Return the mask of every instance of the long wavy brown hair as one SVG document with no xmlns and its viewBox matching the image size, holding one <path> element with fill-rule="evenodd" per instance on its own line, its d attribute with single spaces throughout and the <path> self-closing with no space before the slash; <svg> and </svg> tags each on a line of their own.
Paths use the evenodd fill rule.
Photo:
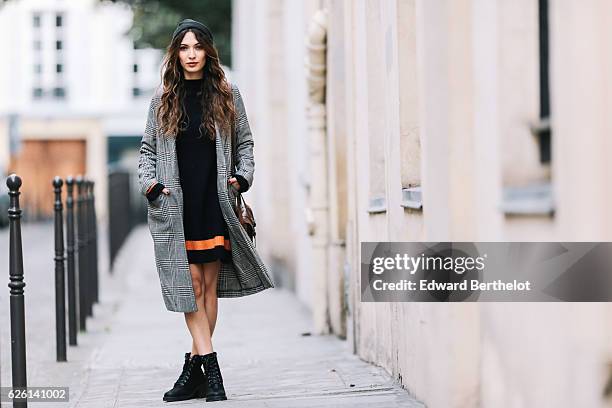
<svg viewBox="0 0 612 408">
<path fill-rule="evenodd" d="M 178 136 L 186 112 L 182 102 L 186 91 L 183 84 L 184 72 L 179 60 L 179 51 L 182 39 L 187 32 L 192 31 L 197 39 L 203 46 L 206 53 L 201 93 L 203 110 L 200 128 L 200 135 L 207 134 L 211 140 L 215 140 L 215 122 L 219 128 L 222 136 L 230 134 L 235 116 L 235 111 L 231 88 L 220 65 L 217 49 L 211 41 L 198 30 L 189 29 L 178 35 L 169 45 L 163 60 L 161 72 L 163 88 L 160 104 L 157 113 L 157 118 L 163 135 Z"/>
</svg>

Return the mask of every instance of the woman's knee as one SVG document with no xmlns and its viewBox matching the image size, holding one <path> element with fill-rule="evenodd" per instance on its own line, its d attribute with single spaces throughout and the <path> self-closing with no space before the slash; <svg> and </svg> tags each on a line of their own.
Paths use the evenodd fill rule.
<svg viewBox="0 0 612 408">
<path fill-rule="evenodd" d="M 214 281 L 205 282 L 204 287 L 205 298 L 217 297 L 217 282 L 215 279 Z"/>
<path fill-rule="evenodd" d="M 199 298 L 203 296 L 204 294 L 202 284 L 202 280 L 198 279 L 194 279 L 193 282 L 194 297 Z"/>
<path fill-rule="evenodd" d="M 192 267 L 191 272 L 192 284 L 194 292 L 194 297 L 199 298 L 203 296 L 203 288 L 204 280 L 203 280 L 201 271 L 194 267 Z"/>
<path fill-rule="evenodd" d="M 205 296 L 208 297 L 210 296 L 215 297 L 217 296 L 217 286 L 219 269 L 220 265 L 219 261 L 214 262 L 210 263 L 204 265 L 204 280 Z"/>
</svg>

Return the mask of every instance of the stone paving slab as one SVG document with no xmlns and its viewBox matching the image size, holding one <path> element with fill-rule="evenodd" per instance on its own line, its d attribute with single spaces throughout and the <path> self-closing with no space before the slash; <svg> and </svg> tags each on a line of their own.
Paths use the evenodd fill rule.
<svg viewBox="0 0 612 408">
<path fill-rule="evenodd" d="M 184 352 L 189 351 L 191 345 L 183 314 L 165 311 L 153 258 L 153 246 L 147 226 L 140 226 L 132 233 L 117 259 L 115 277 L 103 279 L 101 304 L 96 306 L 94 319 L 90 319 L 87 333 L 79 335 L 79 346 L 69 349 L 69 363 L 54 363 L 54 337 L 48 337 L 42 346 L 40 339 L 30 341 L 40 350 L 30 352 L 32 345 L 28 344 L 29 385 L 70 385 L 70 402 L 61 404 L 44 403 L 34 406 L 115 407 L 197 406 L 206 403 L 204 399 L 170 403 L 163 403 L 162 395 L 175 382 L 182 366 Z M 242 407 L 423 407 L 387 375 L 383 369 L 364 362 L 350 352 L 347 343 L 333 336 L 301 335 L 311 331 L 312 323 L 309 312 L 290 292 L 279 289 L 270 289 L 257 294 L 236 299 L 220 299 L 218 320 L 213 339 L 214 348 L 218 354 L 228 400 L 215 403 L 221 406 Z M 38 318 L 38 328 L 33 327 L 28 333 L 37 336 L 54 324 L 54 317 Z M 2 382 L 7 384 L 6 359 L 5 334 L 2 338 Z M 43 356 L 35 360 L 29 356 Z"/>
</svg>

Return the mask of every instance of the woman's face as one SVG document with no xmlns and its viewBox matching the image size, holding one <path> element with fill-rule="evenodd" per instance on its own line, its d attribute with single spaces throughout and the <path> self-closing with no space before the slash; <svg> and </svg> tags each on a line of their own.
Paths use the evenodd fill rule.
<svg viewBox="0 0 612 408">
<path fill-rule="evenodd" d="M 189 31 L 184 35 L 179 48 L 179 57 L 180 63 L 183 68 L 185 77 L 187 79 L 201 79 L 203 74 L 204 64 L 205 66 L 206 53 L 204 49 L 204 45 L 199 42 L 193 32 Z"/>
</svg>

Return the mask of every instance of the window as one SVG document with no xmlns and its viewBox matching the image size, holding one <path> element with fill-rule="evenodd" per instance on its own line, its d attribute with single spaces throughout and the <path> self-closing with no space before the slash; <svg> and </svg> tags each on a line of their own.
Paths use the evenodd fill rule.
<svg viewBox="0 0 612 408">
<path fill-rule="evenodd" d="M 59 13 L 57 14 L 56 15 L 56 21 L 55 23 L 56 27 L 62 27 L 64 22 L 63 21 L 63 15 Z"/>
<path fill-rule="evenodd" d="M 402 191 L 402 201 L 401 205 L 404 209 L 417 210 L 422 210 L 421 173 L 421 147 L 418 117 L 418 98 L 417 63 L 416 18 L 416 6 L 413 2 L 402 0 L 397 2 L 398 7 L 397 26 L 397 55 L 398 59 L 399 105 L 399 149 L 394 149 L 400 157 L 400 172 Z"/>
<path fill-rule="evenodd" d="M 56 73 L 58 73 L 58 74 L 63 72 L 63 65 L 61 64 L 56 64 Z"/>
<path fill-rule="evenodd" d="M 35 74 L 41 74 L 42 72 L 42 64 L 35 64 L 34 66 L 34 70 Z"/>
<path fill-rule="evenodd" d="M 43 96 L 43 92 L 42 88 L 38 87 L 34 88 L 33 87 L 33 92 L 32 94 L 34 99 L 41 99 Z"/>
<path fill-rule="evenodd" d="M 539 126 L 535 127 L 534 132 L 539 138 L 540 152 L 540 163 L 550 163 L 551 159 L 551 138 L 550 115 L 549 59 L 549 41 L 548 0 L 539 0 L 538 6 L 539 16 L 539 49 L 540 67 L 539 71 L 540 87 L 540 121 Z"/>
<path fill-rule="evenodd" d="M 508 4 L 502 4 L 499 14 L 510 23 L 506 32 L 502 32 L 501 38 L 506 40 L 509 47 L 500 46 L 504 51 L 500 67 L 502 74 L 501 88 L 506 94 L 499 99 L 500 131 L 506 135 L 501 149 L 504 167 L 502 171 L 503 179 L 502 201 L 500 208 L 505 215 L 511 217 L 537 216 L 542 217 L 555 217 L 555 203 L 552 184 L 553 170 L 551 164 L 551 128 L 550 77 L 549 41 L 551 33 L 549 29 L 549 0 L 539 0 L 531 3 L 530 7 L 519 11 Z M 521 118 L 533 118 L 526 128 Z M 517 40 L 521 43 L 521 47 L 512 46 Z"/>
<path fill-rule="evenodd" d="M 59 40 L 57 41 L 56 42 L 56 50 L 62 50 L 63 48 L 63 42 Z"/>
<path fill-rule="evenodd" d="M 34 13 L 33 16 L 32 23 L 34 28 L 40 28 L 41 26 L 41 18 L 40 13 Z"/>
<path fill-rule="evenodd" d="M 42 46 L 41 41 L 39 40 L 34 40 L 33 45 L 34 50 L 39 51 L 41 50 Z"/>
<path fill-rule="evenodd" d="M 140 88 L 136 87 L 133 87 L 132 90 L 132 95 L 133 97 L 137 97 L 141 96 L 142 92 Z"/>
<path fill-rule="evenodd" d="M 57 88 L 53 88 L 53 94 L 54 98 L 59 99 L 64 99 L 66 95 L 65 89 L 61 87 L 55 87 Z"/>
<path fill-rule="evenodd" d="M 368 211 L 370 214 L 383 213 L 387 211 L 386 204 L 386 175 L 385 140 L 388 136 L 385 131 L 385 100 L 386 84 L 385 71 L 380 61 L 384 60 L 384 35 L 380 30 L 381 12 L 377 2 L 367 2 L 366 33 L 367 42 L 364 46 L 368 56 L 365 61 L 367 71 L 371 76 L 371 80 L 367 82 L 368 104 L 367 108 L 368 119 L 369 169 L 370 178 Z"/>
<path fill-rule="evenodd" d="M 139 64 L 133 64 L 133 73 L 138 73 L 139 66 L 137 65 Z"/>
</svg>

